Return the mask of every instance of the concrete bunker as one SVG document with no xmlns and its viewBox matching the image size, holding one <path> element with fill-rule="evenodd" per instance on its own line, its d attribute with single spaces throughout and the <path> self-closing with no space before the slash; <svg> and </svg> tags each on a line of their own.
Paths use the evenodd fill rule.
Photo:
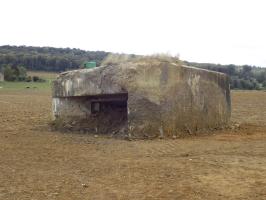
<svg viewBox="0 0 266 200">
<path fill-rule="evenodd" d="M 93 69 L 86 69 L 70 71 L 60 74 L 53 84 L 53 113 L 56 122 L 60 125 L 59 128 L 66 128 L 72 130 L 84 130 L 91 133 L 100 133 L 124 135 L 128 135 L 138 138 L 164 136 L 171 136 L 186 133 L 192 133 L 199 130 L 209 130 L 220 127 L 226 126 L 230 119 L 231 108 L 229 78 L 225 74 L 184 66 L 180 64 L 158 59 L 145 59 L 134 60 L 111 65 L 98 67 Z"/>
</svg>

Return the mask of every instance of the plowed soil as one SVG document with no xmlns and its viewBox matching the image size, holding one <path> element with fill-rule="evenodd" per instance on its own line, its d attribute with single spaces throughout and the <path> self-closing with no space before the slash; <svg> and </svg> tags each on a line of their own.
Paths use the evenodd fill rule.
<svg viewBox="0 0 266 200">
<path fill-rule="evenodd" d="M 266 199 L 266 92 L 256 92 L 236 91 L 232 92 L 232 120 L 240 124 L 240 128 L 219 131 L 201 136 L 192 136 L 185 138 L 129 141 L 85 134 L 62 133 L 51 131 L 49 124 L 51 120 L 51 97 L 49 92 L 27 89 L 18 91 L 0 90 L 0 200 L 34 200 L 45 199 L 54 200 L 121 199 L 200 199 L 204 200 L 235 199 Z"/>
</svg>

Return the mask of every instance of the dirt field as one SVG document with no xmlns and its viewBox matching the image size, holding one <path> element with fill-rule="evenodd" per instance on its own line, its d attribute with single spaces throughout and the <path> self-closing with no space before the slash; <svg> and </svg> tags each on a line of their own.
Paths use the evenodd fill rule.
<svg viewBox="0 0 266 200">
<path fill-rule="evenodd" d="M 51 99 L 49 91 L 26 90 L 0 90 L 0 200 L 32 200 L 47 199 L 51 200 L 124 199 L 207 199 L 213 200 L 226 199 L 266 199 L 266 92 L 232 92 L 232 103 L 233 109 L 232 120 L 242 123 L 240 131 L 228 130 L 221 131 L 211 135 L 181 139 L 176 139 L 145 141 L 127 141 L 87 135 L 53 132 L 49 131 L 48 123 L 51 119 Z"/>
</svg>

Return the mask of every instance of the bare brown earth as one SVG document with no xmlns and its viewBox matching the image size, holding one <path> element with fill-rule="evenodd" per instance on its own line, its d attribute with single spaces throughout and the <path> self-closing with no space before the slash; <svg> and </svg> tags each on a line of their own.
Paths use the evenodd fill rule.
<svg viewBox="0 0 266 200">
<path fill-rule="evenodd" d="M 241 123 L 240 130 L 224 130 L 202 136 L 192 136 L 187 138 L 175 139 L 128 141 L 99 136 L 53 132 L 49 130 L 48 124 L 51 119 L 51 98 L 49 92 L 28 90 L 16 91 L 0 91 L 0 200 L 21 200 L 54 199 L 58 200 L 115 199 L 206 199 L 214 200 L 221 199 L 266 199 L 266 92 L 232 92 L 232 105 L 233 109 L 232 120 Z"/>
</svg>

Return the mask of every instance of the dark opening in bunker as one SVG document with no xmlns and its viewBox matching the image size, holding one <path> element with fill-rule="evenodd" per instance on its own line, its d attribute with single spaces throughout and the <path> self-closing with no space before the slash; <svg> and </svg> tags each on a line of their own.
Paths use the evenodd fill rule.
<svg viewBox="0 0 266 200">
<path fill-rule="evenodd" d="M 91 103 L 91 114 L 101 114 L 112 115 L 115 113 L 119 114 L 117 115 L 127 116 L 127 105 L 128 95 L 126 94 L 113 94 L 109 95 L 105 95 L 91 96 L 90 95 L 89 100 Z"/>
<path fill-rule="evenodd" d="M 127 115 L 128 113 L 127 109 L 128 93 L 123 93 L 121 94 L 109 94 L 90 96 L 71 97 L 65 102 L 68 102 L 67 110 L 69 110 L 70 114 L 77 116 L 78 117 L 74 117 L 75 123 L 75 129 L 80 130 L 84 129 L 88 132 L 106 133 L 107 134 L 117 132 L 127 127 Z"/>
<path fill-rule="evenodd" d="M 128 94 L 126 93 L 122 93 L 118 94 L 108 94 L 100 95 L 80 96 L 76 96 L 63 98 L 59 98 L 56 100 L 54 109 L 55 113 L 54 115 L 57 116 L 62 113 L 64 113 L 66 117 L 64 119 L 66 126 L 64 127 L 69 127 L 70 130 L 84 130 L 87 132 L 91 133 L 95 132 L 99 133 L 112 134 L 120 132 L 122 130 L 126 130 L 128 121 L 128 106 L 127 108 Z"/>
<path fill-rule="evenodd" d="M 127 93 L 125 94 L 115 94 L 92 96 L 89 97 L 90 107 L 91 114 L 88 117 L 88 123 L 93 125 L 97 131 L 104 133 L 119 131 L 121 128 L 126 127 L 127 123 L 127 105 L 128 95 Z"/>
</svg>

